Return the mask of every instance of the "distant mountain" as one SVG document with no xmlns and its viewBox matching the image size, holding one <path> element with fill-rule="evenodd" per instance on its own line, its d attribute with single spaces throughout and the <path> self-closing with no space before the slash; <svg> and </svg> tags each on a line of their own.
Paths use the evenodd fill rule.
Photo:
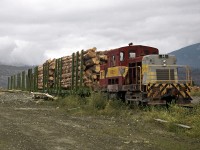
<svg viewBox="0 0 200 150">
<path fill-rule="evenodd" d="M 193 68 L 197 68 L 200 69 L 200 43 L 196 43 L 198 44 L 195 44 L 182 48 L 178 50 L 176 50 L 168 54 L 170 54 L 175 55 L 177 59 L 177 63 L 181 65 L 188 65 Z"/>
<path fill-rule="evenodd" d="M 0 65 L 0 87 L 4 87 L 5 89 L 7 86 L 7 82 L 9 76 L 10 78 L 10 76 L 18 73 L 22 73 L 21 72 L 29 69 L 33 67 L 31 66 L 22 66 L 18 67 L 14 66 L 2 65 Z"/>
<path fill-rule="evenodd" d="M 198 44 L 189 45 L 191 46 L 184 47 L 178 50 L 176 50 L 168 54 L 170 54 L 175 55 L 177 59 L 177 64 L 182 65 L 187 65 L 191 67 L 192 72 L 191 75 L 192 73 L 192 78 L 195 84 L 196 84 L 200 85 L 200 43 L 196 43 Z"/>
</svg>

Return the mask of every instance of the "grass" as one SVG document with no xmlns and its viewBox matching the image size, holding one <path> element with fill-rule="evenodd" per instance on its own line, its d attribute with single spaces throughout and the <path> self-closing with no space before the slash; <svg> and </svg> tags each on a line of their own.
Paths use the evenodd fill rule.
<svg viewBox="0 0 200 150">
<path fill-rule="evenodd" d="M 191 96 L 199 96 L 200 98 L 200 91 L 191 91 Z"/>
<path fill-rule="evenodd" d="M 60 98 L 56 101 L 52 102 L 53 104 L 62 109 L 68 113 L 75 115 L 105 116 L 119 118 L 127 119 L 131 122 L 136 122 L 139 120 L 145 124 L 151 123 L 154 124 L 160 124 L 153 120 L 156 118 L 162 119 L 168 121 L 168 123 L 164 123 L 161 125 L 165 130 L 182 135 L 193 137 L 200 137 L 200 105 L 196 105 L 193 109 L 184 108 L 174 105 L 170 106 L 170 108 L 168 111 L 166 108 L 156 107 L 140 108 L 136 107 L 132 109 L 119 100 L 108 100 L 106 95 L 98 93 L 92 93 L 90 97 L 82 98 L 76 95 L 71 95 L 64 98 Z M 177 126 L 174 124 L 182 124 L 187 125 L 193 127 L 190 129 L 184 129 Z"/>
<path fill-rule="evenodd" d="M 151 121 L 155 118 L 163 119 L 164 120 L 168 121 L 168 123 L 164 123 L 163 125 L 167 130 L 175 133 L 182 134 L 192 137 L 200 137 L 200 105 L 196 105 L 193 109 L 191 109 L 180 107 L 176 105 L 172 105 L 169 110 L 162 109 L 156 108 L 151 108 L 149 111 L 145 112 L 144 113 L 146 122 L 147 121 Z M 182 124 L 187 125 L 191 127 L 191 129 L 184 129 L 180 127 L 179 127 L 175 124 Z"/>
</svg>

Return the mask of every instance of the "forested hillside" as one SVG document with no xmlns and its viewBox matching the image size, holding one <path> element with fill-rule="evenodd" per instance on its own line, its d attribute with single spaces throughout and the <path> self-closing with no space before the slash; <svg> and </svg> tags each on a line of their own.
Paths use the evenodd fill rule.
<svg viewBox="0 0 200 150">
<path fill-rule="evenodd" d="M 196 43 L 198 44 L 189 45 L 191 46 L 184 47 L 178 50 L 176 50 L 170 53 L 170 54 L 175 55 L 177 59 L 177 63 L 181 65 L 188 65 L 193 68 L 197 68 L 200 69 L 200 43 Z"/>
<path fill-rule="evenodd" d="M 182 65 L 187 65 L 191 67 L 192 77 L 193 80 L 195 84 L 196 84 L 200 85 L 200 43 L 196 43 L 198 44 L 189 45 L 191 46 L 184 47 L 178 50 L 176 50 L 168 54 L 170 54 L 175 55 L 177 59 L 177 64 Z"/>
</svg>

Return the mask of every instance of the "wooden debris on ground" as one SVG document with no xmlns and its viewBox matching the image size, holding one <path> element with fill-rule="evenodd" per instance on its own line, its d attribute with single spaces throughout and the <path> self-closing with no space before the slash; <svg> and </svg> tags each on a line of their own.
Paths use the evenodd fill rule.
<svg viewBox="0 0 200 150">
<path fill-rule="evenodd" d="M 32 96 L 32 98 L 37 99 L 46 99 L 44 100 L 48 99 L 51 100 L 55 100 L 55 97 L 47 93 L 33 92 L 31 92 Z"/>
<path fill-rule="evenodd" d="M 176 124 L 175 122 L 175 125 L 183 128 L 190 129 L 191 129 L 191 127 L 186 125 L 180 124 Z M 154 119 L 155 121 L 164 123 L 168 123 L 168 121 L 160 119 Z"/>
</svg>

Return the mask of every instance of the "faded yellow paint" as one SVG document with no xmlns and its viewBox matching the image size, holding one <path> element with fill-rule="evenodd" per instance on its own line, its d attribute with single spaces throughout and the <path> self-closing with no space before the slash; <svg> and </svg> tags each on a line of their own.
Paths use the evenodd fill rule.
<svg viewBox="0 0 200 150">
<path fill-rule="evenodd" d="M 147 73 L 148 77 L 148 82 L 150 83 L 154 83 L 156 79 L 156 72 L 149 72 Z"/>
<path fill-rule="evenodd" d="M 156 72 L 150 72 L 149 74 L 152 76 L 156 76 Z"/>
<path fill-rule="evenodd" d="M 148 71 L 148 65 L 147 64 L 143 64 L 142 67 L 142 74 L 149 72 Z"/>
<path fill-rule="evenodd" d="M 114 77 L 121 76 L 125 77 L 126 76 L 128 71 L 128 67 L 124 66 L 119 66 L 115 67 L 112 67 L 108 68 L 107 72 L 106 77 Z"/>
<path fill-rule="evenodd" d="M 128 71 L 128 67 L 125 67 L 125 72 L 123 73 L 123 77 L 125 77 L 127 75 Z"/>
<path fill-rule="evenodd" d="M 175 83 L 178 83 L 178 77 L 177 70 L 175 70 L 174 75 L 175 79 Z"/>
<path fill-rule="evenodd" d="M 110 67 L 112 68 L 108 68 L 108 71 L 106 77 L 110 77 L 119 76 L 119 72 L 118 71 L 119 67 Z"/>
</svg>

